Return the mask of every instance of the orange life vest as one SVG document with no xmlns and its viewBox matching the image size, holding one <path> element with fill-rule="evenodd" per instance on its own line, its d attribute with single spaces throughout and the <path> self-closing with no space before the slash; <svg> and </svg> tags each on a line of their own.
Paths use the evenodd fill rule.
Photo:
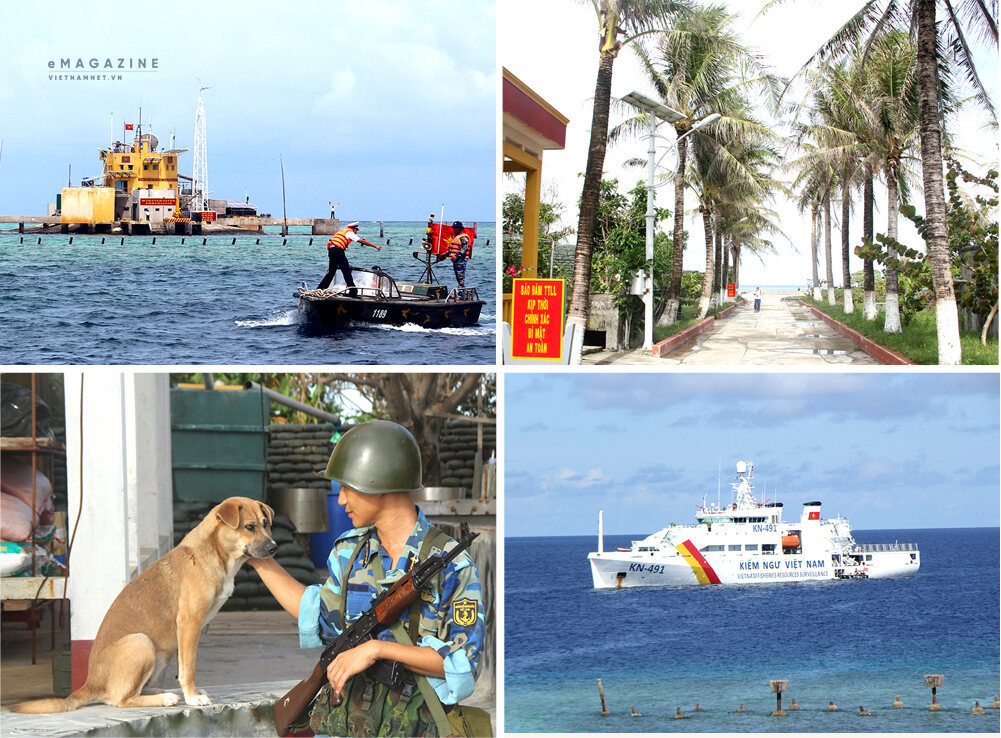
<svg viewBox="0 0 1001 738">
<path fill-rule="evenodd" d="M 454 260 L 457 256 L 461 255 L 467 258 L 470 254 L 471 250 L 469 235 L 462 233 L 455 236 L 451 239 L 448 255 Z"/>
<path fill-rule="evenodd" d="M 327 247 L 328 249 L 334 246 L 345 251 L 350 242 L 346 235 L 349 229 L 348 228 L 344 228 L 335 233 L 328 242 Z"/>
</svg>

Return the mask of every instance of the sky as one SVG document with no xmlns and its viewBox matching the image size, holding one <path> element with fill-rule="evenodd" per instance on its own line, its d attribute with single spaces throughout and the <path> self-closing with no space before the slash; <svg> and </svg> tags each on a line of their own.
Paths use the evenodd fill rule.
<svg viewBox="0 0 1001 738">
<path fill-rule="evenodd" d="M 543 191 L 554 189 L 565 208 L 563 225 L 577 227 L 577 207 L 587 153 L 598 59 L 597 23 L 589 2 L 574 3 L 569 0 L 505 0 L 503 12 L 498 19 L 498 62 L 570 119 L 565 151 L 546 151 L 543 157 Z M 757 49 L 776 73 L 788 78 L 797 72 L 808 57 L 862 5 L 861 1 L 791 0 L 756 18 L 764 0 L 736 0 L 727 4 L 732 12 L 741 13 L 737 25 L 746 44 Z M 799 214 L 793 204 L 783 200 L 775 204 L 784 236 L 775 236 L 776 255 L 766 257 L 764 263 L 751 254 L 741 259 L 741 284 L 752 287 L 756 284 L 804 286 L 810 277 L 810 213 Z M 610 145 L 605 160 L 605 176 L 619 178 L 621 192 L 646 179 L 646 168 L 623 168 L 622 163 L 631 158 L 646 158 L 646 141 L 635 140 Z M 998 160 L 997 133 L 983 130 L 987 115 L 972 109 L 958 123 L 958 144 L 983 160 Z M 613 67 L 612 94 L 615 99 L 633 91 L 657 98 L 633 51 L 624 50 Z M 702 220 L 697 212 L 685 216 L 689 236 L 683 268 L 703 271 L 706 263 Z M 978 53 L 980 78 L 998 101 L 998 53 Z M 885 188 L 876 185 L 876 232 L 886 232 Z M 923 245 L 909 221 L 901 217 L 899 239 L 909 246 L 923 250 Z M 834 283 L 841 286 L 840 230 L 832 231 Z M 657 189 L 657 204 L 673 209 L 673 184 Z M 850 231 L 853 246 L 861 243 L 861 212 L 854 213 Z M 610 121 L 612 127 L 632 114 L 613 110 Z M 852 253 L 850 271 L 862 270 L 862 261 Z M 504 191 L 518 191 L 519 184 L 505 177 Z M 662 165 L 674 170 L 676 155 L 667 154 Z M 664 124 L 659 132 L 673 141 L 673 130 Z M 694 207 L 694 195 L 686 191 L 686 211 Z M 542 34 L 541 29 L 560 28 L 559 34 Z M 916 195 L 919 213 L 925 210 L 920 195 Z M 824 279 L 824 264 L 821 258 L 820 279 Z M 523 28 L 539 29 L 525 36 Z"/>
<path fill-rule="evenodd" d="M 730 501 L 736 461 L 753 462 L 758 501 L 783 501 L 788 519 L 806 501 L 821 500 L 823 517 L 846 516 L 856 530 L 999 526 L 999 460 L 999 377 L 997 373 L 877 373 L 724 373 L 506 374 L 504 396 L 504 500 L 506 537 L 596 534 L 598 510 L 603 508 L 605 533 L 647 535 L 671 523 L 693 524 L 697 504 L 716 501 L 719 487 L 723 503 Z"/>
<path fill-rule="evenodd" d="M 112 113 L 116 138 L 123 137 L 123 122 L 138 123 L 138 107 L 165 149 L 173 131 L 176 147 L 190 149 L 179 158 L 181 174 L 192 175 L 194 123 L 200 84 L 213 87 L 205 92 L 209 189 L 220 199 L 242 200 L 248 195 L 262 213 L 282 214 L 280 155 L 284 162 L 289 217 L 327 217 L 332 199 L 342 220 L 422 220 L 442 208 L 463 220 L 494 221 L 496 210 L 496 71 L 494 1 L 386 0 L 376 3 L 320 0 L 292 3 L 178 0 L 165 6 L 80 2 L 0 3 L 0 27 L 5 28 L 3 57 L 0 61 L 0 121 L 0 214 L 42 214 L 66 181 L 70 164 L 74 183 L 102 172 L 97 149 L 110 143 Z M 157 70 L 122 74 L 123 80 L 51 80 L 61 58 L 106 59 L 158 59 Z"/>
</svg>

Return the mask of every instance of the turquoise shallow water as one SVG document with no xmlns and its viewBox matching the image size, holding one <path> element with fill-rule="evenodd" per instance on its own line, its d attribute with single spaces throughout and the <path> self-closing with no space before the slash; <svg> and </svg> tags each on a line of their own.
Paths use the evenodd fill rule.
<svg viewBox="0 0 1001 738">
<path fill-rule="evenodd" d="M 858 542 L 914 541 L 921 547 L 922 567 L 912 578 L 780 584 L 593 590 L 586 555 L 596 544 L 595 537 L 515 538 L 505 541 L 505 730 L 509 732 L 999 732 L 998 710 L 971 716 L 974 699 L 987 707 L 999 688 L 999 530 L 985 529 L 855 532 Z M 795 697 L 802 709 L 774 719 L 775 696 L 769 692 L 769 679 L 790 679 L 785 706 Z M 944 711 L 929 713 L 930 691 L 922 680 L 927 672 L 946 675 L 938 696 Z M 601 718 L 597 679 L 602 678 L 610 716 Z M 606 547 L 625 545 L 638 536 L 607 536 Z M 842 709 L 834 714 L 824 710 L 831 699 Z M 906 708 L 889 708 L 899 694 Z M 869 718 L 857 715 L 859 704 L 873 714 Z M 677 705 L 689 718 L 673 720 Z M 643 717 L 630 717 L 632 703 Z M 705 711 L 693 713 L 696 700 Z M 747 712 L 734 712 L 740 702 Z"/>
<path fill-rule="evenodd" d="M 366 324 L 338 332 L 317 331 L 301 323 L 292 293 L 302 280 L 315 287 L 326 270 L 325 236 L 310 237 L 308 228 L 292 228 L 287 241 L 275 233 L 234 236 L 196 237 L 156 236 L 126 238 L 123 247 L 119 237 L 83 236 L 53 235 L 20 235 L 9 230 L 0 231 L 0 335 L 0 364 L 493 364 L 495 360 L 496 276 L 494 223 L 481 223 L 465 280 L 487 301 L 478 326 L 430 331 L 414 326 L 374 326 Z M 358 244 L 348 251 L 354 266 L 379 266 L 402 281 L 416 280 L 423 268 L 411 255 L 424 233 L 424 222 L 387 222 L 380 241 L 378 223 L 362 223 L 362 237 L 384 246 L 381 252 Z M 436 271 L 442 284 L 456 286 L 450 263 L 444 261 Z"/>
</svg>

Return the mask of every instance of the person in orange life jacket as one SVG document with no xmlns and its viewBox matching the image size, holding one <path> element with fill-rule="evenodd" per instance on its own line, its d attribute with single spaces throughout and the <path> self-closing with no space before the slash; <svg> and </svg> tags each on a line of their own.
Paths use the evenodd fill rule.
<svg viewBox="0 0 1001 738">
<path fill-rule="evenodd" d="M 464 280 L 467 255 L 469 251 L 469 236 L 464 233 L 464 227 L 461 222 L 457 221 L 452 224 L 453 236 L 449 244 L 448 258 L 452 259 L 454 271 L 459 288 L 464 288 Z"/>
<path fill-rule="evenodd" d="M 351 275 L 350 266 L 345 252 L 350 243 L 357 242 L 381 250 L 381 246 L 370 242 L 358 236 L 359 222 L 352 222 L 342 229 L 336 232 L 327 243 L 327 248 L 329 264 L 327 272 L 319 284 L 317 289 L 326 289 L 333 279 L 336 271 L 340 270 L 348 287 L 348 294 L 352 296 L 356 295 L 355 285 Z"/>
</svg>

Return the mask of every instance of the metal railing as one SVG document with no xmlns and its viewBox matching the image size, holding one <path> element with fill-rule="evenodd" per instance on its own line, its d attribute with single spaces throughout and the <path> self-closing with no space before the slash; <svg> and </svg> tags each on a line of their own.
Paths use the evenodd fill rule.
<svg viewBox="0 0 1001 738">
<path fill-rule="evenodd" d="M 856 544 L 852 552 L 860 552 L 864 553 L 883 552 L 918 551 L 918 545 L 914 543 L 893 543 L 891 544 Z"/>
</svg>

